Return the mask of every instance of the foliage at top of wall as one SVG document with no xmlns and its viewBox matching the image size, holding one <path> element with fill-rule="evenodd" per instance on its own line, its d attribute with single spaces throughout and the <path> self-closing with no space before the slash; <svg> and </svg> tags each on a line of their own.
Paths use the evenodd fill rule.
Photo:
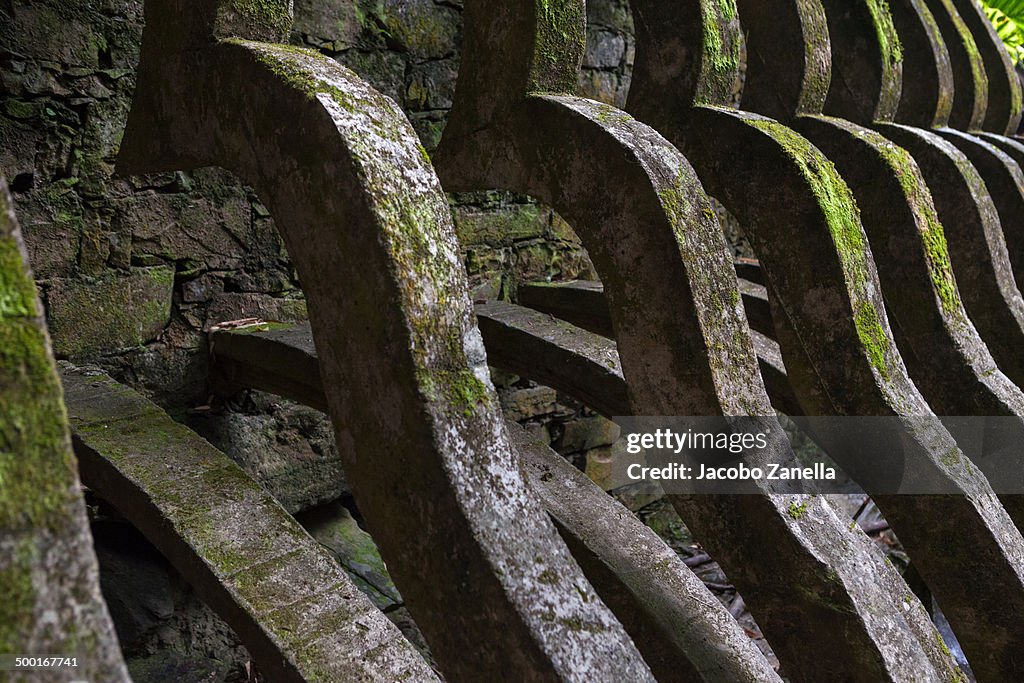
<svg viewBox="0 0 1024 683">
<path fill-rule="evenodd" d="M 1006 47 L 1014 64 L 1019 64 L 1024 57 L 1024 0 L 982 0 L 982 4 L 986 14 L 995 27 L 999 36 Z"/>
</svg>

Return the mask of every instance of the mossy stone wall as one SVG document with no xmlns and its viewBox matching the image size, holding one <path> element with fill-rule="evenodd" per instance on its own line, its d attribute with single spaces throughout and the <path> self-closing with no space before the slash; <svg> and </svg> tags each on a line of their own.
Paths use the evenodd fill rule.
<svg viewBox="0 0 1024 683">
<path fill-rule="evenodd" d="M 255 316 L 288 320 L 303 317 L 302 293 L 270 215 L 254 193 L 236 178 L 218 169 L 115 179 L 113 167 L 130 104 L 142 31 L 142 1 L 128 0 L 71 3 L 66 0 L 12 0 L 0 6 L 0 169 L 9 179 L 59 356 L 96 363 L 151 393 L 162 404 L 175 410 L 203 397 L 206 373 L 203 330 L 225 318 Z M 356 71 L 403 107 L 430 153 L 437 145 L 451 104 L 458 69 L 462 24 L 462 3 L 442 0 L 296 0 L 292 43 L 321 51 Z M 572 231 L 549 210 L 522 197 L 490 192 L 451 197 L 469 275 L 477 297 L 514 297 L 518 281 L 592 277 L 590 262 Z M 632 22 L 623 0 L 598 0 L 589 3 L 588 45 L 579 93 L 612 103 L 623 103 L 633 57 Z M 144 305 L 124 307 L 133 287 L 157 272 L 170 274 L 170 287 L 147 287 Z M 125 315 L 143 317 L 138 325 L 127 325 Z"/>
</svg>

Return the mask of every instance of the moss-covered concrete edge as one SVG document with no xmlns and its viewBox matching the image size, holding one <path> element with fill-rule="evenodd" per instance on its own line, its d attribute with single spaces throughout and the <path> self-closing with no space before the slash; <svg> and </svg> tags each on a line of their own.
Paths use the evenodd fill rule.
<svg viewBox="0 0 1024 683">
<path fill-rule="evenodd" d="M 44 644 L 91 658 L 98 646 L 98 636 L 86 626 L 101 616 L 90 611 L 99 587 L 89 584 L 94 576 L 51 576 L 41 567 L 42 557 L 52 547 L 76 548 L 85 523 L 76 463 L 70 444 L 67 418 L 37 295 L 6 184 L 0 178 L 0 544 L 6 548 L 0 559 L 0 653 L 25 653 L 28 638 L 39 631 L 40 603 L 77 616 L 53 629 Z M 83 563 L 82 558 L 68 558 L 70 568 Z"/>
<path fill-rule="evenodd" d="M 866 5 L 875 29 L 880 55 L 881 74 L 879 99 L 875 113 L 875 119 L 892 120 L 898 110 L 903 80 L 903 48 L 891 12 L 888 0 L 867 0 Z"/>
<path fill-rule="evenodd" d="M 944 312 L 949 315 L 958 316 L 963 315 L 963 308 L 952 270 L 944 229 L 938 217 L 929 189 L 917 164 L 910 152 L 892 142 L 879 133 L 868 129 L 859 128 L 856 134 L 889 166 L 899 183 L 907 204 L 915 216 L 933 287 L 934 292 Z"/>
<path fill-rule="evenodd" d="M 860 222 L 860 213 L 852 192 L 831 161 L 805 138 L 789 128 L 773 120 L 760 118 L 748 118 L 746 123 L 771 137 L 795 163 L 816 199 L 824 217 L 842 267 L 854 307 L 853 316 L 858 337 L 870 363 L 881 379 L 886 380 L 890 377 L 890 365 L 897 356 L 893 340 L 882 324 L 882 313 L 873 301 L 877 296 L 877 283 L 872 283 L 873 275 L 868 261 L 869 255 L 866 237 Z"/>
<path fill-rule="evenodd" d="M 743 38 L 738 15 L 736 0 L 701 0 L 702 44 L 700 71 L 700 81 L 694 97 L 694 105 L 727 105 L 733 98 L 733 93 L 738 89 L 741 77 L 742 59 L 741 54 Z"/>
</svg>

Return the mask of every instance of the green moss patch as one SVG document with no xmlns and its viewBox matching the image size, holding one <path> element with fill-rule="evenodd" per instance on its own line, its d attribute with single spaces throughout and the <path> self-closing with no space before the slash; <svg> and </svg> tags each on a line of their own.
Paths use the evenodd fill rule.
<svg viewBox="0 0 1024 683">
<path fill-rule="evenodd" d="M 741 37 L 735 0 L 703 0 L 701 7 L 703 35 L 701 74 L 700 86 L 695 98 L 695 105 L 728 105 L 733 97 L 733 93 L 738 87 L 741 68 Z"/>
<path fill-rule="evenodd" d="M 558 94 L 574 94 L 577 87 L 577 73 L 585 48 L 585 17 L 582 3 L 575 0 L 536 0 L 536 21 L 534 49 L 529 79 L 529 88 L 531 92 Z"/>
<path fill-rule="evenodd" d="M 882 378 L 889 378 L 888 359 L 894 357 L 891 340 L 881 324 L 881 314 L 871 302 L 873 288 L 867 258 L 867 244 L 860 221 L 860 214 L 853 194 L 832 163 L 806 139 L 784 125 L 770 119 L 748 119 L 747 123 L 772 137 L 797 164 L 804 179 L 815 196 L 824 215 L 855 303 L 854 320 L 858 336 L 872 365 Z"/>
<path fill-rule="evenodd" d="M 490 393 L 486 385 L 470 369 L 453 371 L 435 371 L 421 376 L 420 384 L 430 401 L 442 401 L 465 417 L 471 416 L 478 406 L 484 406 L 489 405 Z"/>
<path fill-rule="evenodd" d="M 892 69 L 903 62 L 903 49 L 892 18 L 888 0 L 868 0 L 867 5 L 873 20 L 884 62 Z"/>
<path fill-rule="evenodd" d="M 292 25 L 292 15 L 289 7 L 290 3 L 285 0 L 225 0 L 220 4 L 217 33 L 222 37 L 241 37 L 268 40 L 278 40 L 288 35 Z"/>
<path fill-rule="evenodd" d="M 33 281 L 22 272 L 23 264 L 22 256 L 17 243 L 12 237 L 0 237 L 0 324 L 5 319 L 17 317 L 31 317 L 36 315 L 36 291 Z M 0 205 L 0 212 L 5 209 Z"/>
</svg>

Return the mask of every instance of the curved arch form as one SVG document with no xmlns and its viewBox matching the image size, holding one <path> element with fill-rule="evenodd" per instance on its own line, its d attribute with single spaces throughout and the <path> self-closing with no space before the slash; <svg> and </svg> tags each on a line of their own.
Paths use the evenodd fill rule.
<svg viewBox="0 0 1024 683">
<path fill-rule="evenodd" d="M 887 1 L 820 0 L 826 12 L 832 52 L 833 77 L 823 113 L 857 122 L 892 120 L 898 108 L 903 81 L 902 46 L 896 34 Z"/>
<path fill-rule="evenodd" d="M 475 118 L 473 99 L 493 100 L 495 95 L 473 89 L 508 89 L 499 72 L 479 77 L 476 56 L 516 54 L 515 44 L 534 44 L 530 37 L 493 28 L 530 24 L 521 17 L 539 12 L 533 2 L 468 3 L 463 68 L 470 72 L 457 88 L 456 106 L 435 159 L 448 190 L 500 187 L 530 193 L 553 205 L 576 228 L 603 279 L 633 410 L 636 414 L 770 414 L 756 365 L 723 239 L 689 164 L 654 131 L 614 108 L 559 94 L 519 93 L 519 103 L 506 109 L 502 118 Z M 765 490 L 756 496 L 672 498 L 681 515 L 721 562 L 747 600 L 787 669 L 810 680 L 856 669 L 875 679 L 890 666 L 933 670 L 926 648 L 941 662 L 933 631 L 917 613 L 904 617 L 896 592 L 900 577 L 873 560 L 861 537 L 851 535 L 819 498 L 807 500 L 807 513 L 795 521 L 785 510 L 793 498 Z M 719 52 L 698 60 L 676 54 L 674 61 L 702 71 L 710 64 L 729 69 L 731 59 Z M 882 615 L 908 619 L 919 638 L 892 638 L 891 624 L 882 625 Z M 700 8 L 725 24 L 736 20 L 732 3 L 708 3 Z M 678 82 L 696 97 L 723 96 L 719 87 L 695 88 L 698 78 Z M 768 575 L 790 577 L 790 591 L 771 590 L 759 577 Z M 766 422 L 776 436 L 773 456 L 789 457 L 789 450 L 773 419 Z M 664 25 L 654 19 L 672 12 L 650 12 L 638 23 L 651 28 Z M 721 31 L 715 45 L 731 45 L 730 31 Z"/>
<path fill-rule="evenodd" d="M 194 45 L 159 31 L 194 13 L 193 2 L 147 2 L 147 28 L 137 93 L 119 161 L 122 173 L 217 164 L 235 171 L 255 186 L 275 217 L 304 285 L 332 418 L 346 473 L 395 579 L 442 669 L 452 678 L 504 677 L 513 672 L 524 680 L 607 678 L 647 680 L 647 669 L 625 631 L 595 595 L 522 478 L 489 381 L 481 338 L 474 322 L 445 196 L 412 130 L 396 105 L 334 62 L 311 52 L 236 39 Z M 484 647 L 477 641 L 481 632 L 502 633 L 503 647 Z M 206 2 L 195 15 L 212 14 L 230 3 Z"/>
<path fill-rule="evenodd" d="M 770 117 L 783 120 L 794 114 L 819 114 L 823 110 L 832 78 L 830 36 L 824 11 L 819 0 L 737 0 L 741 22 L 771 27 L 770 31 L 746 32 L 748 56 L 741 105 L 743 109 L 758 112 Z M 637 54 L 637 64 L 643 65 L 647 49 Z M 651 40 L 659 44 L 666 42 L 665 38 L 651 34 Z M 636 93 L 637 100 L 647 99 L 641 91 Z"/>
<path fill-rule="evenodd" d="M 913 157 L 872 130 L 837 118 L 800 116 L 792 124 L 829 155 L 855 193 L 863 212 L 863 224 L 872 244 L 889 314 L 895 319 L 894 334 L 914 380 L 931 407 L 942 415 L 989 415 L 1024 416 L 1024 395 L 999 369 L 964 311 L 950 265 L 950 256 L 929 190 Z M 885 119 L 870 119 L 879 102 L 893 99 L 885 94 L 899 93 L 899 83 L 864 76 L 884 74 L 890 62 L 902 60 L 905 48 L 899 47 L 900 40 L 886 6 L 863 3 L 861 15 L 854 14 L 849 3 L 827 0 L 826 9 L 833 32 L 843 34 L 846 48 L 839 44 L 832 61 L 844 76 L 837 78 L 842 100 L 848 100 L 846 116 L 861 123 L 878 126 Z M 960 446 L 984 469 L 986 454 L 996 451 L 996 443 L 980 443 L 977 437 L 954 430 L 954 436 L 967 436 Z M 986 144 L 966 134 L 948 129 L 943 134 L 960 140 L 965 154 Z M 1002 498 L 1015 520 L 1024 519 L 1018 496 Z M 985 164 L 999 153 L 990 149 L 970 157 L 977 164 Z M 750 34 L 764 33 L 770 28 L 756 21 L 743 23 Z M 1020 192 L 1012 183 L 999 201 L 1009 205 Z M 1016 368 L 1012 357 L 1006 361 L 1011 372 Z M 933 54 L 929 44 L 925 54 Z"/>
<path fill-rule="evenodd" d="M 1022 300 L 1018 282 L 1024 274 L 1024 233 L 1021 229 L 1020 212 L 1024 206 L 1024 176 L 1013 154 L 1023 151 L 1014 140 L 990 133 L 967 133 L 939 125 L 930 132 L 905 126 L 879 127 L 878 131 L 912 152 L 930 187 L 943 189 L 934 200 L 950 243 L 950 256 L 967 311 L 1003 371 L 1019 386 L 1024 386 L 1024 368 L 1019 350 L 1024 346 L 1024 329 L 1021 316 Z M 918 45 L 918 51 L 903 50 L 915 70 L 943 69 L 949 58 L 944 45 L 962 46 L 967 28 L 951 1 L 937 0 L 936 16 L 946 21 L 935 21 L 923 0 L 901 0 L 904 14 L 917 14 L 919 21 L 897 14 L 898 29 L 908 45 Z M 983 65 L 978 57 L 967 61 L 952 59 L 952 74 L 961 80 L 969 79 Z M 991 42 L 987 31 L 977 42 Z M 900 123 L 915 123 L 898 117 Z M 945 123 L 937 116 L 935 124 Z M 923 49 L 925 44 L 939 47 Z M 989 44 L 988 52 L 997 49 Z"/>
<path fill-rule="evenodd" d="M 1022 111 L 1022 91 L 1020 82 L 1011 60 L 994 27 L 975 0 L 951 0 L 953 6 L 959 14 L 964 24 L 973 36 L 988 82 L 985 117 L 979 129 L 1002 135 L 1012 135 L 1016 133 L 1021 121 Z"/>
<path fill-rule="evenodd" d="M 1002 229 L 1000 242 L 994 245 L 995 250 L 1007 249 L 1016 287 L 1024 278 L 1024 220 L 1020 217 L 1024 208 L 1024 177 L 1018 157 L 1024 158 L 1018 142 L 1005 136 L 1016 132 L 1021 118 L 1021 87 L 1005 49 L 994 32 L 994 28 L 973 0 L 949 0 L 945 11 L 959 20 L 941 27 L 946 44 L 956 40 L 956 35 L 952 33 L 955 24 L 969 31 L 977 46 L 970 63 L 972 69 L 983 68 L 989 81 L 985 120 L 972 130 L 957 125 L 958 130 L 940 128 L 935 131 L 963 153 L 981 176 L 997 211 Z M 963 62 L 953 62 L 954 78 L 968 78 Z M 1011 375 L 1018 384 L 1024 384 L 1024 377 Z M 1002 259 L 1002 254 L 996 254 L 995 258 Z"/>
<path fill-rule="evenodd" d="M 963 130 L 974 130 L 980 128 L 986 117 L 989 85 L 983 62 L 975 57 L 978 53 L 978 45 L 951 0 L 920 0 L 928 7 L 945 43 L 953 70 L 954 88 L 952 108 L 949 121 L 950 126 Z"/>
<path fill-rule="evenodd" d="M 952 111 L 954 90 L 953 74 L 949 53 L 932 12 L 922 0 L 890 0 L 889 5 L 895 28 L 901 44 L 905 73 L 913 74 L 913 78 L 904 79 L 900 101 L 895 120 L 900 123 L 921 128 L 943 127 L 947 125 Z"/>
<path fill-rule="evenodd" d="M 698 680 L 707 683 L 778 683 L 782 680 L 763 656 L 750 656 L 751 643 L 734 619 L 671 548 L 621 504 L 605 494 L 591 480 L 544 444 L 539 444 L 518 424 L 509 424 L 509 430 L 518 447 L 530 479 L 573 553 L 595 584 L 606 588 L 607 600 L 623 620 L 661 683 L 687 683 Z M 730 650 L 744 653 L 740 656 L 725 654 Z M 680 660 L 679 652 L 686 652 L 686 659 Z"/>
<path fill-rule="evenodd" d="M 886 309 L 897 322 L 893 330 L 911 375 L 931 406 L 944 415 L 1024 415 L 1024 395 L 998 368 L 963 308 L 951 269 L 945 234 L 919 167 L 909 154 L 870 129 L 840 119 L 816 116 L 798 116 L 792 111 L 787 113 L 794 126 L 828 155 L 856 195 L 885 295 Z M 828 6 L 834 29 L 845 32 L 849 50 L 837 50 L 835 65 L 848 73 L 882 73 L 899 38 L 894 36 L 894 25 L 916 22 L 917 31 L 899 53 L 917 64 L 927 61 L 912 53 L 913 48 L 934 56 L 935 44 L 944 49 L 940 35 L 931 41 L 925 27 L 926 7 L 909 1 L 900 3 L 892 22 L 877 20 L 880 9 L 853 22 L 848 5 Z M 864 79 L 856 89 L 854 78 L 845 78 L 844 93 L 870 105 L 885 99 L 880 90 L 899 90 L 880 80 Z M 755 13 L 746 15 L 747 3 L 741 5 L 741 19 L 751 42 L 775 32 L 776 27 Z M 775 64 L 759 73 L 747 73 L 748 82 L 756 86 L 759 80 L 773 81 L 785 64 Z M 943 81 L 938 79 L 928 91 L 940 101 Z M 802 12 L 810 0 L 789 3 L 794 12 Z M 942 74 L 941 61 L 932 60 L 933 73 Z M 933 107 L 926 119 L 932 120 L 940 113 Z M 867 115 L 874 106 L 866 106 L 860 115 Z"/>
<path fill-rule="evenodd" d="M 626 626 L 659 681 L 762 682 L 780 680 L 766 660 L 753 650 L 749 637 L 700 580 L 660 538 L 548 445 L 536 443 L 521 425 L 506 422 L 530 482 L 587 576 Z M 618 368 L 614 342 L 514 304 L 491 302 L 475 307 L 492 365 L 544 383 L 585 402 L 600 393 L 606 410 L 613 399 L 620 405 L 608 417 L 628 412 L 625 383 Z M 216 365 L 224 371 L 222 387 L 231 392 L 246 387 L 268 391 L 325 411 L 324 391 L 308 324 L 259 332 L 215 331 Z M 294 362 L 280 364 L 284 356 Z"/>
<path fill-rule="evenodd" d="M 1001 146 L 979 135 L 946 128 L 935 131 L 964 154 L 982 178 L 986 189 L 996 208 L 1004 244 L 1011 267 L 1014 283 L 1019 288 L 1019 283 L 1024 282 L 1024 170 L 1004 148 L 1017 142 L 1007 137 L 1007 145 Z M 1024 384 L 1024 377 L 1017 377 L 1017 381 Z"/>
<path fill-rule="evenodd" d="M 963 630 L 977 629 L 978 619 L 999 626 L 975 604 L 983 591 L 972 596 L 962 590 L 962 581 L 950 581 L 951 562 L 931 544 L 933 525 L 962 515 L 960 532 L 976 535 L 993 551 L 998 569 L 1012 586 L 1024 588 L 1024 575 L 1017 559 L 1024 541 L 1003 510 L 992 508 L 993 495 L 983 477 L 943 463 L 944 446 L 957 450 L 949 434 L 940 428 L 925 434 L 909 417 L 931 412 L 907 375 L 891 337 L 870 252 L 851 193 L 830 162 L 806 140 L 773 120 L 720 107 L 695 107 L 684 122 L 673 118 L 678 102 L 664 108 L 659 101 L 631 101 L 629 105 L 680 143 L 695 163 L 706 186 L 741 220 L 766 272 L 780 342 L 791 381 L 808 414 L 901 415 L 905 421 L 901 438 L 917 444 L 908 456 L 964 492 L 984 492 L 986 503 L 964 503 L 964 499 L 884 498 L 881 503 L 910 551 L 944 605 L 955 601 Z M 844 453 L 834 443 L 830 452 L 850 474 L 870 491 L 874 468 L 859 467 L 857 453 Z M 939 676 L 956 678 L 948 658 L 929 647 L 922 630 L 915 632 Z M 992 571 L 992 563 L 977 563 L 975 570 Z M 638 54 L 651 37 L 640 34 Z M 647 78 L 638 68 L 633 80 Z"/>
<path fill-rule="evenodd" d="M 997 208 L 981 175 L 965 154 L 941 135 L 932 132 L 900 125 L 886 125 L 878 129 L 895 143 L 911 152 L 920 167 L 929 186 L 942 189 L 933 195 L 939 219 L 945 228 L 951 261 L 967 311 L 1002 370 L 1018 385 L 1024 384 L 1024 362 L 1019 351 L 1024 345 L 1024 301 L 1017 286 Z"/>
<path fill-rule="evenodd" d="M 230 458 L 137 393 L 100 373 L 64 368 L 61 375 L 73 430 L 74 445 L 84 483 L 115 508 L 159 550 L 203 602 L 226 621 L 251 653 L 262 674 L 277 683 L 301 683 L 317 680 L 389 683 L 396 680 L 441 681 L 418 651 L 361 591 L 329 552 L 314 540 L 276 500 Z"/>
</svg>

